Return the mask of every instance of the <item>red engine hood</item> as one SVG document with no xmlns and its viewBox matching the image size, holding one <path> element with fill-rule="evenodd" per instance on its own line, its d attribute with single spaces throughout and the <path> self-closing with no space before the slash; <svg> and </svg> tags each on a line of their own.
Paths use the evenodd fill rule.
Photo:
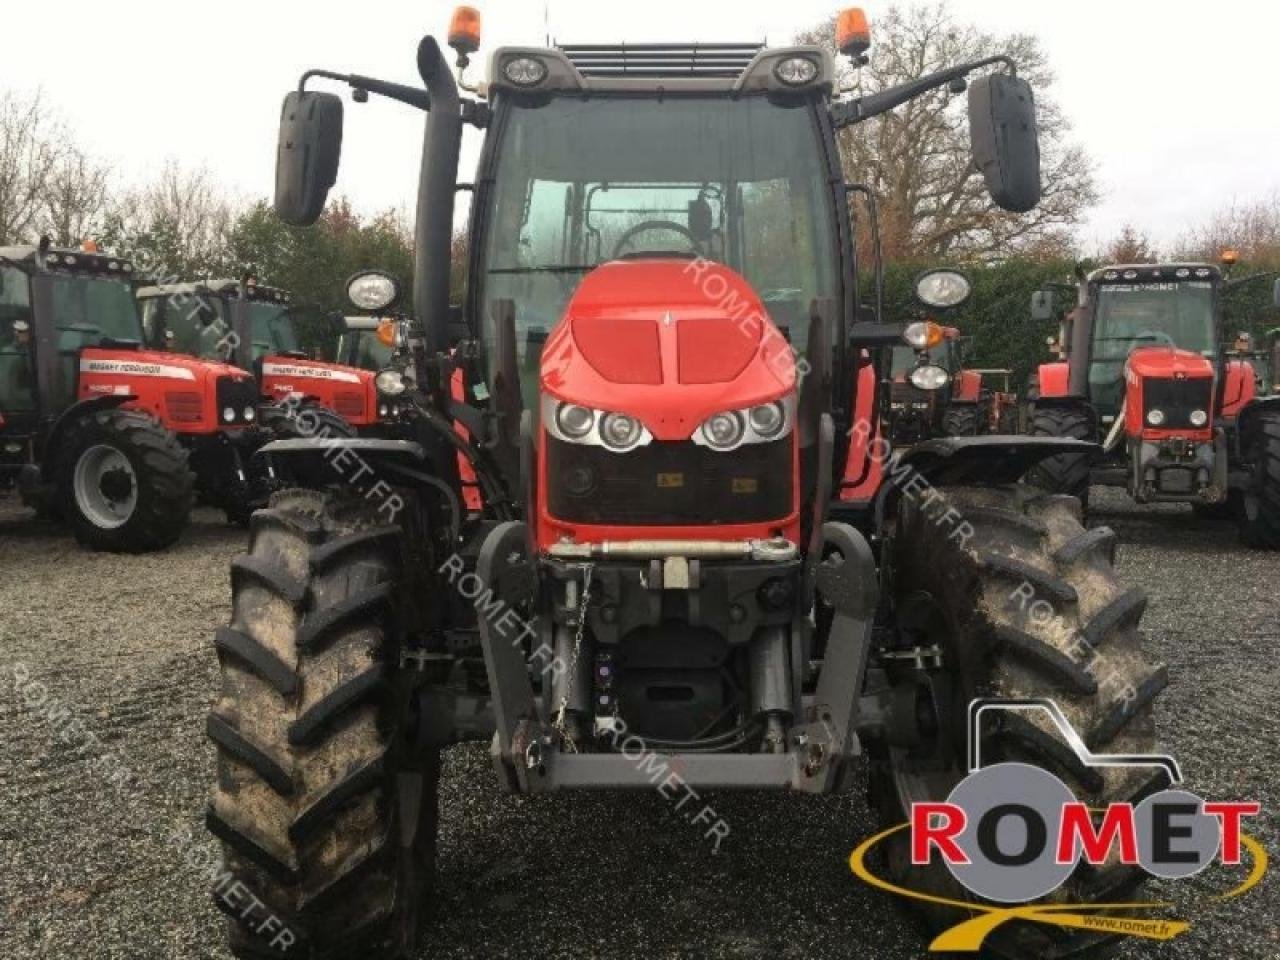
<svg viewBox="0 0 1280 960">
<path fill-rule="evenodd" d="M 232 365 L 193 357 L 189 355 L 150 350 L 124 350 L 89 347 L 81 353 L 81 372 L 105 376 L 112 375 L 169 379 L 194 383 L 202 382 L 206 377 L 244 379 L 249 377 L 248 373 Z"/>
<path fill-rule="evenodd" d="M 796 388 L 794 354 L 746 280 L 728 267 L 708 261 L 670 258 L 609 262 L 586 275 L 566 307 L 565 316 L 548 337 L 541 359 L 541 389 L 557 398 L 597 409 L 628 413 L 640 419 L 658 440 L 685 440 L 712 414 L 780 398 Z"/>
<path fill-rule="evenodd" d="M 1129 355 L 1126 365 L 1126 378 L 1212 378 L 1215 374 L 1214 364 L 1199 353 L 1166 346 L 1138 348 Z"/>
<path fill-rule="evenodd" d="M 367 384 L 372 382 L 375 375 L 373 371 L 342 365 L 281 356 L 267 356 L 263 358 L 262 373 L 264 380 L 287 378 L 304 381 L 311 387 L 318 382 L 327 382 L 335 384 Z M 298 392 L 305 392 L 304 387 L 298 386 Z"/>
</svg>

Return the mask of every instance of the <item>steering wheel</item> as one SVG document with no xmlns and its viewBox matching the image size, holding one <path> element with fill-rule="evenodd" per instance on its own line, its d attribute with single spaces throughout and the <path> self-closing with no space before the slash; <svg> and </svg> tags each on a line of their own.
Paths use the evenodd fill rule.
<svg viewBox="0 0 1280 960">
<path fill-rule="evenodd" d="M 611 259 L 618 259 L 624 247 L 636 236 L 641 233 L 653 230 L 665 230 L 679 233 L 688 240 L 691 250 L 695 253 L 702 255 L 703 251 L 697 240 L 688 228 L 674 221 L 656 219 L 643 221 L 634 225 L 625 231 L 616 243 L 611 254 Z"/>
<path fill-rule="evenodd" d="M 1170 347 L 1176 349 L 1177 345 L 1173 339 L 1166 331 L 1144 330 L 1136 334 L 1135 340 L 1151 340 L 1165 343 Z"/>
</svg>

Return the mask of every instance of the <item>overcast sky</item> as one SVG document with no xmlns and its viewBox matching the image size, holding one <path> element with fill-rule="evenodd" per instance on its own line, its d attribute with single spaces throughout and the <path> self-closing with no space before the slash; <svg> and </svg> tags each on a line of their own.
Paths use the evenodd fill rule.
<svg viewBox="0 0 1280 960">
<path fill-rule="evenodd" d="M 226 186 L 247 198 L 271 193 L 279 99 L 305 67 L 320 66 L 414 83 L 416 42 L 425 31 L 443 36 L 453 4 L 431 0 L 332 4 L 235 0 L 126 4 L 64 0 L 56 5 L 6 3 L 0 88 L 42 89 L 85 147 L 114 164 L 125 181 L 143 181 L 171 157 L 186 166 L 207 166 Z M 1103 198 L 1079 233 L 1085 245 L 1107 240 L 1126 220 L 1146 229 L 1159 243 L 1175 239 L 1186 226 L 1235 199 L 1244 203 L 1280 191 L 1280 133 L 1275 100 L 1280 5 L 1257 2 L 1224 6 L 1178 0 L 1079 0 L 1067 4 L 1026 0 L 951 0 L 956 16 L 992 31 L 1037 33 L 1058 76 L 1052 93 L 1072 120 L 1075 135 L 1096 161 Z M 546 0 L 547 26 L 558 41 L 759 40 L 780 43 L 832 13 L 837 5 L 823 0 L 744 2 L 740 0 L 646 0 L 640 3 Z M 376 98 L 363 106 L 348 103 L 343 163 L 337 188 L 361 209 L 412 208 L 421 135 L 421 114 Z M 478 4 L 484 19 L 483 53 L 503 44 L 544 41 L 544 0 L 490 0 Z M 469 180 L 478 135 L 471 130 L 462 175 Z M 876 12 L 888 3 L 867 3 L 874 38 Z"/>
</svg>

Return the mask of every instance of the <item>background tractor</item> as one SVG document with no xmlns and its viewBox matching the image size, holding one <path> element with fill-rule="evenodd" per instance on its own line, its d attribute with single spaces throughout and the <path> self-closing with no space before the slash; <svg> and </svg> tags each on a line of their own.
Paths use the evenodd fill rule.
<svg viewBox="0 0 1280 960">
<path fill-rule="evenodd" d="M 302 436 L 319 431 L 329 436 L 348 436 L 381 425 L 393 412 L 380 401 L 371 371 L 344 364 L 313 360 L 301 349 L 294 329 L 290 295 L 285 291 L 248 280 L 224 279 L 146 287 L 138 292 L 150 343 L 172 343 L 172 349 L 198 357 L 219 358 L 255 375 L 261 397 L 260 422 L 277 437 Z M 308 411 L 305 419 L 297 416 L 301 409 Z"/>
<path fill-rule="evenodd" d="M 187 522 L 195 486 L 245 519 L 255 504 L 240 463 L 255 422 L 257 392 L 250 377 L 228 365 L 143 349 L 143 336 L 130 261 L 87 250 L 62 250 L 42 245 L 0 248 L 0 473 L 16 483 L 26 503 L 45 515 L 65 517 L 83 544 L 99 549 L 135 552 L 161 548 L 174 542 Z"/>
<path fill-rule="evenodd" d="M 1152 701 L 1167 680 L 1137 645 L 1143 598 L 1119 586 L 1111 568 L 1113 537 L 1081 528 L 1077 503 L 1015 483 L 1039 457 L 1090 449 L 1077 440 L 1015 436 L 946 438 L 917 444 L 885 468 L 879 424 L 889 402 L 887 349 L 904 342 L 905 327 L 860 310 L 852 219 L 835 134 L 930 91 L 967 83 L 974 158 L 998 204 L 1022 212 L 1039 201 L 1038 151 L 1031 89 L 1005 57 L 965 63 L 859 99 L 837 98 L 832 58 L 820 47 L 704 44 L 507 47 L 494 51 L 481 89 L 461 73 L 479 44 L 479 15 L 460 7 L 450 28 L 462 88 L 434 37 L 418 45 L 419 87 L 329 71 L 308 71 L 282 105 L 275 209 L 290 224 L 314 223 L 338 174 L 342 99 L 306 86 L 320 77 L 427 111 L 415 233 L 414 320 L 404 351 L 414 367 L 412 440 L 353 438 L 330 443 L 354 465 L 341 483 L 283 492 L 254 517 L 247 553 L 232 562 L 232 617 L 215 637 L 223 683 L 206 727 L 218 750 L 218 775 L 207 817 L 232 874 L 256 899 L 228 920 L 232 948 L 243 957 L 271 951 L 268 912 L 286 919 L 303 957 L 401 955 L 411 950 L 431 898 L 441 748 L 467 738 L 488 741 L 498 786 L 516 794 L 589 789 L 678 790 L 712 843 L 727 832 L 701 791 L 753 787 L 826 794 L 846 786 L 854 763 L 870 761 L 873 804 L 886 825 L 902 823 L 913 802 L 943 799 L 968 769 L 960 736 L 973 696 L 1054 696 L 1098 750 L 1120 740 L 1131 753 L 1153 747 Z M 1048 729 L 1017 722 L 989 732 L 983 753 L 1050 766 L 1092 806 L 1146 789 L 1137 770 L 1090 776 Z M 455 344 L 449 322 L 450 245 L 463 125 L 485 132 L 469 225 L 465 337 Z M 990 937 L 991 947 L 1019 959 L 1102 948 L 1104 934 L 1014 923 Z M 1135 696 L 1119 698 L 1053 645 L 1062 630 L 1106 651 Z M 1118 864 L 1072 877 L 1056 898 L 1123 900 L 1135 877 Z M 940 860 L 913 872 L 904 844 L 889 844 L 889 874 L 954 888 Z M 861 10 L 841 14 L 838 46 L 857 61 L 870 42 Z M 1060 616 L 1031 618 L 1015 599 L 1024 579 Z M 282 459 L 316 452 L 320 442 L 294 438 L 265 448 Z M 460 455 L 480 487 L 474 509 L 464 500 Z M 832 836 L 832 862 L 846 859 L 846 838 Z M 934 910 L 935 925 L 968 912 Z"/>
<path fill-rule="evenodd" d="M 959 329 L 926 319 L 910 324 L 905 335 L 907 343 L 893 347 L 889 367 L 892 383 L 885 432 L 895 446 L 899 447 L 936 437 L 1015 432 L 1016 399 L 1008 391 L 1008 370 L 967 370 L 964 365 L 964 341 Z M 968 298 L 971 286 L 967 277 L 958 271 L 939 269 L 927 271 L 917 279 L 915 290 L 917 301 L 929 312 L 942 315 L 961 306 Z M 1003 376 L 1001 390 L 992 390 L 984 382 L 984 375 L 996 380 Z"/>
<path fill-rule="evenodd" d="M 1224 304 L 1235 287 L 1273 277 L 1263 273 L 1233 280 L 1219 266 L 1203 263 L 1109 265 L 1090 272 L 1077 287 L 1074 306 L 1065 314 L 1059 339 L 1060 359 L 1040 366 L 1031 392 L 1030 432 L 1035 435 L 1069 437 L 1102 442 L 1102 457 L 1082 452 L 1048 459 L 1033 468 L 1029 478 L 1042 487 L 1087 499 L 1089 484 L 1121 486 L 1138 502 L 1186 502 L 1205 512 L 1229 512 L 1239 523 L 1243 539 L 1251 545 L 1280 549 L 1280 398 L 1260 396 L 1254 369 L 1247 358 L 1236 356 L 1224 330 Z M 1032 319 L 1045 320 L 1058 316 L 1056 288 L 1033 294 Z M 1280 307 L 1280 281 L 1275 281 L 1274 300 Z"/>
</svg>

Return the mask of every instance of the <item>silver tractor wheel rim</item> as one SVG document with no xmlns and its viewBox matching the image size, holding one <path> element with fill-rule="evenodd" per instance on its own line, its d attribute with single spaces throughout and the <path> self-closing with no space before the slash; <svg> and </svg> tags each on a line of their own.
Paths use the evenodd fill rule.
<svg viewBox="0 0 1280 960">
<path fill-rule="evenodd" d="M 124 525 L 131 518 L 137 505 L 138 487 L 136 474 L 127 457 L 114 447 L 99 444 L 86 449 L 79 458 L 74 469 L 73 490 L 76 504 L 82 514 L 95 526 L 101 529 L 115 529 Z"/>
</svg>

